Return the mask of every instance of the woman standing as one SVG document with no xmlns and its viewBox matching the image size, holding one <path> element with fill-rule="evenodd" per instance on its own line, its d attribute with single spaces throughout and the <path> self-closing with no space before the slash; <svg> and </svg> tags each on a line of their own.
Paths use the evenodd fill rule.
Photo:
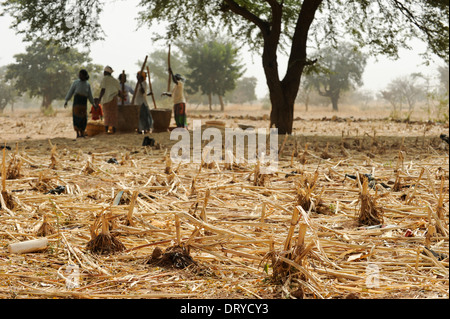
<svg viewBox="0 0 450 319">
<path fill-rule="evenodd" d="M 139 132 L 145 133 L 149 133 L 153 125 L 153 120 L 150 112 L 149 105 L 147 99 L 147 93 L 146 72 L 138 72 L 137 74 L 138 88 L 136 93 L 135 100 L 136 105 L 140 106 L 139 119 Z M 154 93 L 150 92 L 149 95 Z"/>
<path fill-rule="evenodd" d="M 112 77 L 113 69 L 107 65 L 104 70 L 104 76 L 100 86 L 101 90 L 98 100 L 102 103 L 105 129 L 106 132 L 109 132 L 109 127 L 112 127 L 112 133 L 115 133 L 118 125 L 118 110 L 117 97 L 122 95 L 120 89 L 120 84 L 118 80 Z"/>
<path fill-rule="evenodd" d="M 65 101 L 64 108 L 67 108 L 68 101 L 74 96 L 72 113 L 73 123 L 74 128 L 77 134 L 77 138 L 85 137 L 85 132 L 87 124 L 87 101 L 89 100 L 92 105 L 95 105 L 90 85 L 88 81 L 89 80 L 89 76 L 88 72 L 84 69 L 79 71 L 79 79 L 74 81 L 66 96 Z"/>
<path fill-rule="evenodd" d="M 188 126 L 187 122 L 186 101 L 184 94 L 184 83 L 185 79 L 179 74 L 173 74 L 172 68 L 169 68 L 169 72 L 175 84 L 175 86 L 172 92 L 165 92 L 162 94 L 173 98 L 174 110 L 174 116 L 176 124 L 178 128 L 187 128 Z"/>
</svg>

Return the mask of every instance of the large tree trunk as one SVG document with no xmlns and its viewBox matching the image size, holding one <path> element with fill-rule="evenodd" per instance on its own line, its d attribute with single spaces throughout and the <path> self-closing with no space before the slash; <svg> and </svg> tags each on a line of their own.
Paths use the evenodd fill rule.
<svg viewBox="0 0 450 319">
<path fill-rule="evenodd" d="M 293 121 L 294 117 L 294 104 L 299 90 L 301 78 L 305 66 L 315 62 L 307 60 L 307 47 L 308 33 L 316 12 L 322 1 L 323 0 L 305 0 L 298 18 L 293 38 L 286 74 L 281 82 L 278 71 L 277 56 L 277 50 L 281 32 L 281 21 L 282 7 L 277 7 L 273 8 L 273 17 L 270 30 L 263 30 L 264 40 L 263 64 L 272 105 L 271 118 L 270 125 L 278 128 L 278 134 L 292 134 Z"/>
<path fill-rule="evenodd" d="M 338 111 L 338 103 L 339 97 L 337 96 L 331 96 L 332 107 L 333 111 Z"/>
<path fill-rule="evenodd" d="M 270 29 L 264 33 L 264 48 L 262 57 L 263 61 L 263 66 L 269 91 L 270 99 L 272 107 L 270 117 L 270 127 L 274 127 L 278 129 L 278 133 L 283 135 L 292 133 L 294 107 L 294 103 L 299 87 L 301 72 L 296 74 L 295 79 L 298 84 L 296 90 L 292 90 L 292 85 L 296 85 L 294 83 L 284 82 L 280 80 L 277 58 L 277 50 L 280 38 L 281 30 L 281 8 L 280 11 L 273 11 L 273 22 Z"/>
<path fill-rule="evenodd" d="M 270 99 L 272 107 L 270 117 L 270 127 L 278 128 L 279 134 L 292 134 L 293 116 L 293 106 L 295 105 L 289 103 L 289 99 L 286 95 L 286 91 L 281 82 L 279 76 L 278 71 L 277 56 L 275 50 L 269 47 L 264 50 L 263 57 L 263 65 L 269 90 Z"/>
<path fill-rule="evenodd" d="M 271 0 L 265 0 L 271 6 L 271 19 L 264 20 L 254 15 L 244 7 L 242 7 L 234 1 L 228 0 L 223 0 L 228 6 L 227 8 L 250 22 L 255 24 L 260 30 L 264 40 L 263 57 L 263 66 L 269 91 L 272 108 L 270 118 L 270 126 L 278 128 L 278 134 L 291 134 L 292 130 L 294 114 L 294 103 L 299 89 L 301 76 L 306 65 L 312 63 L 307 61 L 307 57 L 306 52 L 309 29 L 314 19 L 315 14 L 323 0 L 304 0 L 297 20 L 292 42 L 287 71 L 284 78 L 281 82 L 278 71 L 277 56 L 277 51 L 283 26 L 282 20 L 283 10 L 283 2 Z"/>
<path fill-rule="evenodd" d="M 292 132 L 294 111 L 294 103 L 288 101 L 292 100 L 285 96 L 285 91 L 282 87 L 280 82 L 279 85 L 269 85 L 270 98 L 272 106 L 270 117 L 270 126 L 278 129 L 278 134 L 291 134 Z"/>
</svg>

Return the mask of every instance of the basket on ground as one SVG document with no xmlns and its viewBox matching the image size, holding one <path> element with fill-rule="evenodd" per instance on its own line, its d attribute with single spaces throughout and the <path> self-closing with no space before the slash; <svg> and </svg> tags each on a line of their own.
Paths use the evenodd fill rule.
<svg viewBox="0 0 450 319">
<path fill-rule="evenodd" d="M 170 109 L 151 109 L 151 113 L 153 121 L 153 131 L 154 133 L 163 132 L 167 132 L 169 128 L 172 116 L 172 110 Z"/>
<path fill-rule="evenodd" d="M 94 136 L 105 132 L 105 128 L 103 123 L 97 122 L 89 122 L 86 127 L 86 132 L 87 136 Z"/>
</svg>

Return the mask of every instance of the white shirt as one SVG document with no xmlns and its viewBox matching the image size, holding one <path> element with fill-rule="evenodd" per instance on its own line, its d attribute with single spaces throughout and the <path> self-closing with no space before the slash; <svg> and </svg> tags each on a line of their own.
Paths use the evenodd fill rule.
<svg viewBox="0 0 450 319">
<path fill-rule="evenodd" d="M 184 84 L 182 81 L 178 81 L 178 82 L 175 86 L 172 92 L 173 102 L 174 104 L 185 103 L 186 103 L 186 100 L 184 94 Z"/>
<path fill-rule="evenodd" d="M 118 92 L 121 88 L 120 89 L 120 84 L 118 80 L 109 75 L 103 77 L 100 87 L 102 88 L 100 89 L 105 89 L 105 92 L 102 98 L 102 103 L 105 104 L 112 101 L 118 94 Z"/>
<path fill-rule="evenodd" d="M 135 104 L 140 106 L 140 105 L 144 104 L 147 106 L 149 106 L 147 99 L 147 90 L 148 86 L 146 82 L 142 82 L 138 87 L 137 91 L 135 93 Z M 144 93 L 141 92 L 141 84 L 144 91 Z"/>
</svg>

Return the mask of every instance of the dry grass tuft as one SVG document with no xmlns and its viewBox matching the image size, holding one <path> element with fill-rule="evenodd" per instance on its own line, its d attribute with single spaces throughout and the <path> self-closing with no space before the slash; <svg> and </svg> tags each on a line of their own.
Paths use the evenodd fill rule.
<svg viewBox="0 0 450 319">
<path fill-rule="evenodd" d="M 36 234 L 36 236 L 41 237 L 46 237 L 50 235 L 55 234 L 57 231 L 48 220 L 48 216 L 45 214 L 41 225 L 37 231 Z"/>
<path fill-rule="evenodd" d="M 183 245 L 175 245 L 167 248 L 164 252 L 160 247 L 156 247 L 153 252 L 150 258 L 145 263 L 153 266 L 166 267 L 173 267 L 179 269 L 183 269 L 193 265 L 197 265 L 196 261 L 191 257 L 190 252 L 190 248 Z"/>
<path fill-rule="evenodd" d="M 105 254 L 110 254 L 123 251 L 126 249 L 123 243 L 111 234 L 109 230 L 109 225 L 107 220 L 104 214 L 102 214 L 101 219 L 101 223 L 102 229 L 99 234 L 95 234 L 95 229 L 91 229 L 91 233 L 95 236 L 87 243 L 87 249 L 94 253 L 102 255 Z"/>
<path fill-rule="evenodd" d="M 370 194 L 369 182 L 368 178 L 363 177 L 363 182 L 360 189 L 360 194 L 359 198 L 360 208 L 358 214 L 358 221 L 360 225 L 370 226 L 383 224 L 383 210 L 377 206 L 376 202 L 376 198 L 371 195 Z"/>
<path fill-rule="evenodd" d="M 22 165 L 23 163 L 21 159 L 14 155 L 10 162 L 6 171 L 6 179 L 10 179 L 9 180 L 13 179 L 17 179 L 21 177 L 22 177 L 21 170 Z"/>
</svg>

